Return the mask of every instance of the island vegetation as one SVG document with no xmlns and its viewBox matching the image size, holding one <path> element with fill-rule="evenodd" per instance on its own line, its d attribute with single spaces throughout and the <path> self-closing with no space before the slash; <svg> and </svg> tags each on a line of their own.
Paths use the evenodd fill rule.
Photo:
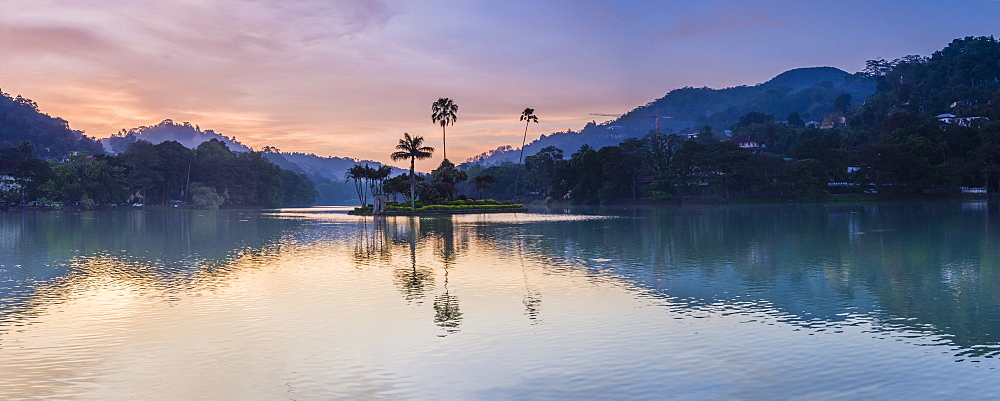
<svg viewBox="0 0 1000 401">
<path fill-rule="evenodd" d="M 416 160 L 430 158 L 435 150 L 433 147 L 423 145 L 425 138 L 404 133 L 404 137 L 400 139 L 396 149 L 390 156 L 394 160 L 410 160 L 409 174 L 388 178 L 391 170 L 384 168 L 375 169 L 368 166 L 357 165 L 348 172 L 348 177 L 354 180 L 362 205 L 350 213 L 363 215 L 378 214 L 406 215 L 411 214 L 463 213 L 499 212 L 522 211 L 524 206 L 511 201 L 501 202 L 494 200 L 476 200 L 463 195 L 456 196 L 458 189 L 457 184 L 468 179 L 467 173 L 458 169 L 449 160 L 444 159 L 438 168 L 430 172 L 431 181 L 427 182 L 424 177 L 418 177 L 414 168 Z M 393 200 L 386 202 L 384 208 L 374 203 L 369 205 L 365 202 L 369 194 L 374 198 L 378 196 L 392 196 Z M 410 205 L 398 203 L 396 197 L 402 195 Z M 485 186 L 490 185 L 481 179 Z"/>
</svg>

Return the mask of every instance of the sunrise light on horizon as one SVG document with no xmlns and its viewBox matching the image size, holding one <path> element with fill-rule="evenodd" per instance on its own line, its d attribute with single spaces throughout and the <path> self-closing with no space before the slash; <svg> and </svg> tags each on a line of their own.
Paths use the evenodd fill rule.
<svg viewBox="0 0 1000 401">
<path fill-rule="evenodd" d="M 685 86 L 718 88 L 761 83 L 788 69 L 828 65 L 856 73 L 868 59 L 930 54 L 958 37 L 995 34 L 1000 2 L 983 0 L 960 4 L 938 1 L 852 3 L 779 1 L 670 3 L 651 1 L 549 1 L 545 2 L 318 0 L 293 2 L 213 0 L 92 2 L 13 0 L 0 3 L 0 90 L 35 100 L 43 112 L 66 119 L 72 127 L 100 139 L 127 128 L 154 125 L 165 119 L 196 124 L 228 136 L 257 149 L 270 145 L 285 151 L 368 159 L 395 165 L 388 156 L 404 132 L 425 137 L 428 145 L 441 148 L 441 128 L 430 120 L 431 103 L 440 97 L 452 98 L 459 106 L 457 123 L 448 127 L 448 154 L 454 163 L 502 145 L 518 146 L 525 126 L 517 118 L 525 107 L 535 108 L 540 124 L 532 124 L 527 141 L 552 132 L 580 129 L 595 117 L 588 113 L 623 113 Z M 417 164 L 425 172 L 440 162 L 440 154 Z"/>
</svg>

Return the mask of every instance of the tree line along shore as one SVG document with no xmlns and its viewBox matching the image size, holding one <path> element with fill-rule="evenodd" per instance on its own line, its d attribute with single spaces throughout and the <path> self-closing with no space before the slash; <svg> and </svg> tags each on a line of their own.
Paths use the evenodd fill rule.
<svg viewBox="0 0 1000 401">
<path fill-rule="evenodd" d="M 446 157 L 447 126 L 456 124 L 458 105 L 445 97 L 432 104 L 432 122 L 442 125 L 442 163 L 427 175 L 413 171 L 413 161 L 432 156 L 435 149 L 422 144 L 423 138 L 405 134 L 392 159 L 411 162 L 409 171 L 392 177 L 391 169 L 360 164 L 347 171 L 343 185 L 354 185 L 360 205 L 369 205 L 376 195 L 386 195 L 398 207 L 484 200 L 542 201 L 587 204 L 626 202 L 725 201 L 740 199 L 819 200 L 839 194 L 900 198 L 1000 191 L 1000 45 L 994 37 L 968 37 L 955 40 L 930 56 L 907 56 L 893 60 L 873 59 L 851 79 L 874 81 L 874 95 L 857 99 L 844 92 L 829 103 L 811 105 L 809 114 L 794 111 L 784 115 L 769 114 L 766 107 L 742 114 L 732 126 L 706 124 L 690 130 L 654 129 L 599 148 L 586 144 L 573 150 L 548 145 L 528 156 L 523 153 L 530 123 L 539 121 L 530 107 L 519 117 L 525 129 L 517 159 L 489 165 L 471 161 L 456 166 Z M 235 152 L 218 140 L 204 142 L 192 150 L 172 141 L 155 144 L 138 140 L 116 155 L 104 154 L 96 140 L 69 130 L 67 122 L 38 113 L 37 106 L 29 100 L 4 94 L 0 107 L 3 117 L 0 132 L 0 194 L 7 203 L 30 201 L 87 207 L 116 204 L 183 204 L 201 208 L 306 206 L 315 203 L 318 192 L 312 178 L 269 163 L 266 152 Z M 766 95 L 778 99 L 791 89 L 769 88 Z M 41 132 L 65 132 L 42 141 Z M 28 110 L 45 117 L 28 116 Z"/>
</svg>

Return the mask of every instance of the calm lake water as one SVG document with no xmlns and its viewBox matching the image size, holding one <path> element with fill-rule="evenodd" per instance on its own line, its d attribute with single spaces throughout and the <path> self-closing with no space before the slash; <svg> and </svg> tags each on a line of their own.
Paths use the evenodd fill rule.
<svg viewBox="0 0 1000 401">
<path fill-rule="evenodd" d="M 619 209 L 545 210 L 531 213 L 378 219 L 350 216 L 337 207 L 273 211 L 139 211 L 0 213 L 0 399 L 292 399 L 997 399 L 1000 390 L 1000 204 L 980 202 L 841 205 L 755 205 Z"/>
</svg>

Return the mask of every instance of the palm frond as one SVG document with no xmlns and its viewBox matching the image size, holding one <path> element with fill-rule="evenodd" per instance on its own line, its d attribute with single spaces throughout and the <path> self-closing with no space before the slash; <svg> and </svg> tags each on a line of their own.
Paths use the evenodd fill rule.
<svg viewBox="0 0 1000 401">
<path fill-rule="evenodd" d="M 457 116 L 458 106 L 454 102 L 454 101 L 448 98 L 440 98 L 432 104 L 432 122 L 438 123 L 443 127 L 447 125 L 453 125 L 456 120 L 457 122 Z"/>
</svg>

